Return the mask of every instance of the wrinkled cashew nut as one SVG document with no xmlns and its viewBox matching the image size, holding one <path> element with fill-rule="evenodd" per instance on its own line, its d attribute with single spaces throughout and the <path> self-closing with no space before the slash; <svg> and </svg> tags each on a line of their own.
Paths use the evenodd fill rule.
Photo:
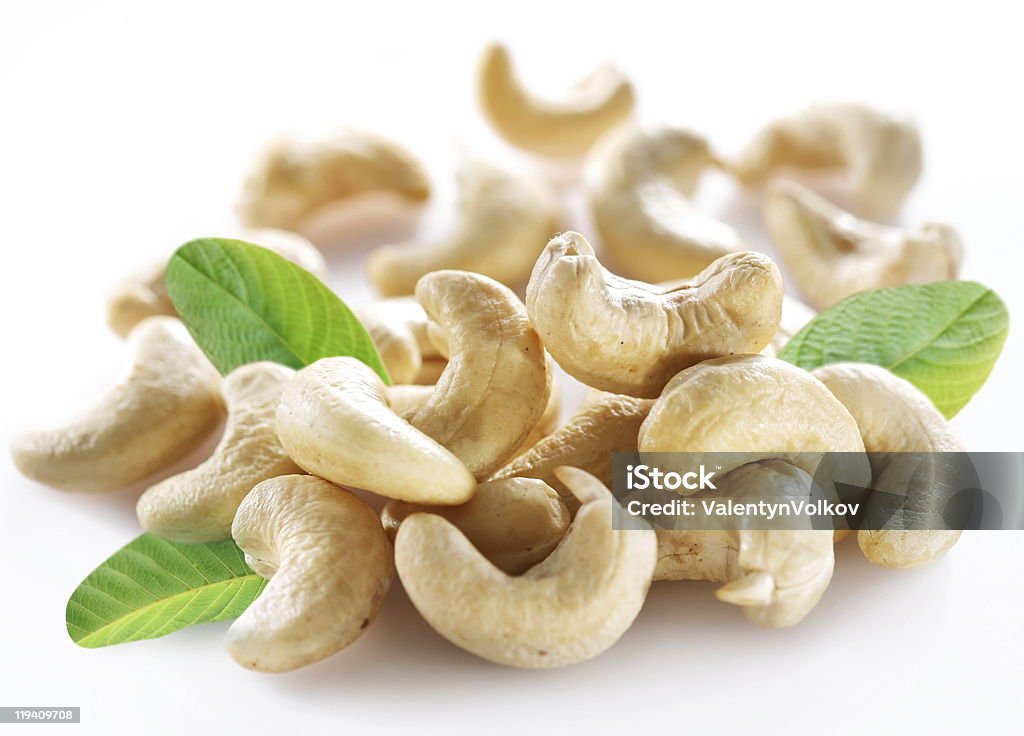
<svg viewBox="0 0 1024 736">
<path fill-rule="evenodd" d="M 449 450 L 479 479 L 484 479 L 515 453 L 538 422 L 548 402 L 551 379 L 543 346 L 530 322 L 523 304 L 510 289 L 487 277 L 462 271 L 438 271 L 423 277 L 416 286 L 416 296 L 430 318 L 441 326 L 448 336 L 450 359 L 432 394 L 409 421 L 413 426 Z"/>
<path fill-rule="evenodd" d="M 287 384 L 281 397 L 276 419 L 278 436 L 288 455 L 304 470 L 340 485 L 368 490 L 390 498 L 420 503 L 449 505 L 465 503 L 472 497 L 476 484 L 472 475 L 457 457 L 394 413 L 388 405 L 386 387 L 374 371 L 353 357 L 324 358 L 297 372 Z"/>
<path fill-rule="evenodd" d="M 433 242 L 414 241 L 383 246 L 371 252 L 366 261 L 366 274 L 382 296 L 411 295 L 419 278 L 430 272 L 445 269 L 456 269 L 480 273 L 514 287 L 527 279 L 543 243 L 552 235 L 556 228 L 557 208 L 553 194 L 546 183 L 527 173 L 476 160 L 465 166 L 459 173 L 461 196 L 459 220 L 447 237 Z"/>
<path fill-rule="evenodd" d="M 23 475 L 58 489 L 95 492 L 116 490 L 141 480 L 183 458 L 194 449 L 218 426 L 224 413 L 219 391 L 220 377 L 178 319 L 159 316 L 146 319 L 133 330 L 128 340 L 133 356 L 129 370 L 114 387 L 62 427 L 24 432 L 12 441 L 13 461 Z"/>
<path fill-rule="evenodd" d="M 783 361 L 760 355 L 738 355 L 705 361 L 681 372 L 667 384 L 640 429 L 637 446 L 640 452 L 690 453 L 686 462 L 696 468 L 702 463 L 704 453 L 712 453 L 714 460 L 706 463 L 718 467 L 720 476 L 757 459 L 782 459 L 813 477 L 824 452 L 863 453 L 864 447 L 857 424 L 851 414 L 822 383 L 806 371 Z M 865 481 L 869 478 L 866 456 L 861 474 L 849 480 Z"/>
<path fill-rule="evenodd" d="M 552 357 L 570 375 L 596 389 L 647 398 L 656 397 L 671 377 L 683 369 L 706 359 L 724 355 L 757 352 L 768 343 L 779 325 L 783 286 L 781 276 L 771 258 L 754 252 L 735 253 L 719 259 L 693 279 L 667 287 L 624 279 L 603 268 L 590 245 L 579 233 L 567 232 L 550 241 L 538 261 L 527 288 L 526 302 L 529 315 Z"/>
<path fill-rule="evenodd" d="M 418 203 L 427 199 L 431 191 L 423 167 L 403 148 L 390 140 L 362 131 L 347 129 L 335 134 L 318 138 L 298 138 L 282 137 L 271 142 L 263 152 L 245 183 L 238 207 L 239 218 L 250 227 L 272 227 L 298 231 L 308 219 L 326 206 L 350 200 L 358 196 L 374 192 L 388 193 L 411 203 Z"/>
<path fill-rule="evenodd" d="M 761 183 L 785 168 L 816 170 L 844 170 L 847 174 L 850 196 L 855 205 L 866 214 L 878 216 L 889 214 L 897 210 L 919 178 L 922 170 L 922 152 L 920 136 L 915 125 L 862 105 L 850 104 L 819 104 L 772 123 L 763 130 L 731 166 L 733 173 L 747 185 Z"/>
<path fill-rule="evenodd" d="M 507 141 L 518 147 L 538 154 L 554 157 L 576 157 L 585 153 L 601 135 L 631 115 L 635 100 L 632 84 L 614 67 L 605 65 L 580 82 L 566 100 L 558 102 L 538 98 L 523 87 L 515 74 L 508 49 L 501 44 L 490 44 L 484 51 L 478 74 L 478 92 L 483 113 L 497 132 Z"/>
<path fill-rule="evenodd" d="M 783 295 L 781 314 L 778 329 L 767 346 L 760 353 L 769 357 L 776 357 L 789 341 L 796 334 L 816 316 L 817 312 L 793 296 Z"/>
<path fill-rule="evenodd" d="M 602 144 L 588 182 L 591 209 L 603 246 L 619 270 L 631 277 L 654 283 L 693 276 L 724 255 L 746 249 L 734 228 L 703 213 L 690 202 L 700 175 L 715 162 L 705 139 L 684 130 L 664 128 L 649 129 L 631 128 L 616 134 Z"/>
<path fill-rule="evenodd" d="M 121 337 L 126 337 L 135 325 L 147 317 L 158 315 L 178 316 L 167 291 L 164 280 L 169 256 L 154 261 L 134 271 L 111 289 L 107 299 L 107 322 L 111 329 Z M 237 239 L 264 247 L 293 262 L 323 281 L 327 276 L 327 264 L 319 250 L 305 238 L 295 233 L 271 228 L 259 228 L 238 233 Z"/>
<path fill-rule="evenodd" d="M 847 363 L 830 365 L 815 369 L 813 373 L 846 407 L 857 421 L 865 447 L 871 455 L 873 476 L 872 487 L 894 493 L 913 492 L 913 487 L 895 477 L 893 488 L 887 488 L 887 475 L 899 474 L 899 464 L 888 466 L 882 453 L 960 453 L 966 451 L 961 441 L 928 397 L 907 381 L 878 366 Z M 945 554 L 960 537 L 961 531 L 938 529 L 861 529 L 857 534 L 859 546 L 871 562 L 889 568 L 910 568 L 929 564 Z M 928 508 L 933 488 L 918 488 L 913 502 L 925 515 L 941 510 Z"/>
<path fill-rule="evenodd" d="M 497 472 L 492 478 L 530 477 L 542 480 L 557 491 L 572 511 L 578 506 L 571 492 L 556 476 L 555 469 L 564 466 L 576 467 L 593 475 L 607 487 L 612 484 L 612 452 L 636 452 L 639 429 L 654 401 L 613 394 L 599 393 L 587 401 L 571 419 Z"/>
<path fill-rule="evenodd" d="M 458 506 L 428 506 L 391 501 L 383 509 L 381 518 L 385 528 L 392 537 L 404 519 L 415 513 L 429 513 L 443 517 L 455 526 L 483 556 L 499 569 L 511 575 L 523 573 L 546 558 L 562 539 L 570 522 L 569 513 L 559 494 L 542 481 L 529 478 L 509 478 L 480 484 L 474 497 L 468 503 Z"/>
<path fill-rule="evenodd" d="M 423 379 L 424 361 L 445 360 L 428 336 L 429 321 L 423 308 L 411 297 L 377 300 L 357 310 L 357 316 L 372 338 L 394 384 L 410 384 Z"/>
<path fill-rule="evenodd" d="M 824 309 L 850 295 L 864 290 L 956 278 L 963 255 L 963 247 L 958 233 L 951 226 L 929 223 L 914 231 L 882 225 L 859 219 L 795 182 L 779 180 L 768 186 L 763 205 L 764 218 L 772 239 L 797 286 L 817 309 Z"/>
<path fill-rule="evenodd" d="M 749 620 L 762 626 L 783 627 L 797 624 L 816 606 L 831 580 L 834 564 L 832 532 L 828 530 L 740 530 L 730 531 L 658 531 L 658 563 L 654 580 L 706 580 L 725 584 L 715 592 L 720 600 L 742 607 Z M 740 497 L 746 485 L 756 490 L 756 494 L 787 495 L 794 493 L 805 494 L 811 487 L 811 478 L 801 470 L 785 462 L 774 460 L 743 465 L 718 480 L 718 493 L 724 497 Z"/>
<path fill-rule="evenodd" d="M 374 511 L 354 494 L 313 476 L 289 475 L 260 482 L 244 499 L 233 522 L 232 535 L 254 571 L 270 581 L 261 594 L 229 628 L 224 644 L 228 652 L 243 667 L 264 672 L 286 672 L 326 658 L 353 643 L 374 620 L 393 577 L 390 544 Z"/>
<path fill-rule="evenodd" d="M 593 658 L 613 645 L 630 626 L 644 603 L 655 567 L 657 542 L 651 529 L 625 531 L 611 529 L 613 499 L 609 491 L 594 478 L 576 468 L 560 468 L 559 475 L 583 503 L 562 543 L 542 562 L 518 577 L 508 576 L 485 559 L 458 529 L 439 515 L 411 514 L 399 527 L 395 545 L 395 563 L 400 578 L 415 607 L 438 633 L 459 647 L 498 664 L 529 668 L 554 668 Z"/>
<path fill-rule="evenodd" d="M 222 384 L 221 392 L 227 407 L 228 417 L 223 437 L 211 457 L 196 468 L 167 479 L 147 490 L 138 500 L 137 513 L 140 523 L 145 530 L 176 541 L 190 543 L 217 541 L 230 538 L 232 521 L 240 503 L 254 486 L 266 479 L 300 472 L 300 468 L 288 457 L 278 439 L 275 420 L 277 408 L 284 386 L 294 373 L 292 369 L 273 363 L 261 362 L 241 366 L 226 376 Z"/>
</svg>

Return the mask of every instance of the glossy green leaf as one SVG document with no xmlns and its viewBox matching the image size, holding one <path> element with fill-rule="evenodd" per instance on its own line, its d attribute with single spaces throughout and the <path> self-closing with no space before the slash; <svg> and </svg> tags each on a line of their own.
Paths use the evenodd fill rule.
<svg viewBox="0 0 1024 736">
<path fill-rule="evenodd" d="M 184 544 L 172 542 L 151 534 L 143 534 L 115 553 L 88 576 L 71 595 L 66 608 L 66 625 L 70 637 L 79 646 L 93 648 L 158 637 L 197 624 L 236 618 L 260 595 L 267 582 L 249 568 L 240 549 L 231 540 L 209 544 Z"/>
<path fill-rule="evenodd" d="M 344 302 L 317 278 L 292 262 L 264 248 L 237 240 L 208 238 L 191 241 L 180 247 L 171 258 L 166 275 L 167 291 L 180 317 L 198 344 L 223 375 L 239 366 L 258 361 L 272 361 L 298 369 L 325 357 L 348 356 L 357 358 L 375 370 L 386 383 L 390 382 L 384 365 L 368 333 Z"/>
<path fill-rule="evenodd" d="M 986 381 L 1004 345 L 1008 332 L 1009 318 L 1005 305 L 993 291 L 978 283 L 969 281 L 942 281 L 933 283 L 881 289 L 855 294 L 816 316 L 783 347 L 778 357 L 809 370 L 824 365 L 842 362 L 860 362 L 878 365 L 909 381 L 927 395 L 947 418 L 954 416 Z"/>
</svg>

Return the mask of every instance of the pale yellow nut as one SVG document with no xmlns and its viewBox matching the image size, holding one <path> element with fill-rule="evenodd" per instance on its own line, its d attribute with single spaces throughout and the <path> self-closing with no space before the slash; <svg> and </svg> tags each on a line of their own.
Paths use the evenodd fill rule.
<svg viewBox="0 0 1024 736">
<path fill-rule="evenodd" d="M 941 516 L 943 497 L 941 489 L 942 458 L 936 457 L 934 466 L 919 466 L 917 462 L 928 458 L 919 456 L 888 456 L 884 453 L 959 453 L 967 451 L 962 442 L 930 400 L 909 382 L 878 366 L 864 364 L 847 363 L 824 366 L 812 372 L 844 404 L 858 423 L 865 447 L 871 455 L 873 479 L 870 487 L 893 494 L 911 494 L 914 508 L 926 519 L 931 516 L 937 526 L 942 524 Z M 894 529 L 860 530 L 857 535 L 859 546 L 872 563 L 892 568 L 910 568 L 929 564 L 945 554 L 959 539 L 961 531 L 939 529 Z M 903 464 L 908 461 L 916 464 L 911 470 Z"/>
<path fill-rule="evenodd" d="M 824 309 L 848 296 L 865 290 L 956 278 L 963 255 L 963 247 L 958 233 L 951 226 L 929 223 L 916 230 L 886 226 L 859 219 L 799 184 L 778 179 L 768 186 L 763 204 L 763 213 L 770 235 L 797 287 L 817 309 Z"/>
<path fill-rule="evenodd" d="M 560 426 L 559 422 L 561 413 L 561 391 L 557 383 L 554 379 L 554 367 L 549 357 L 547 361 L 549 374 L 552 378 L 548 400 L 543 412 L 535 425 L 521 444 L 513 454 L 513 458 L 526 452 L 552 433 Z"/>
<path fill-rule="evenodd" d="M 278 436 L 288 455 L 304 470 L 338 484 L 367 490 L 392 498 L 419 503 L 451 505 L 464 503 L 472 497 L 476 484 L 472 474 L 457 457 L 393 412 L 387 402 L 386 386 L 374 371 L 353 357 L 324 358 L 297 372 L 284 388 L 276 418 Z"/>
<path fill-rule="evenodd" d="M 427 333 L 429 321 L 422 307 L 411 297 L 376 300 L 355 311 L 357 316 L 372 338 L 393 383 L 398 384 L 411 384 L 421 375 L 424 359 L 435 359 L 441 356 L 430 340 Z"/>
<path fill-rule="evenodd" d="M 602 393 L 593 397 L 567 422 L 495 473 L 493 478 L 529 477 L 542 480 L 557 490 L 571 509 L 576 509 L 575 500 L 568 488 L 556 477 L 555 470 L 563 466 L 577 467 L 593 475 L 605 485 L 610 486 L 612 481 L 612 452 L 636 452 L 638 432 L 654 401 L 618 395 Z"/>
<path fill-rule="evenodd" d="M 738 355 L 705 361 L 681 372 L 667 384 L 640 429 L 637 448 L 642 452 L 690 453 L 684 462 L 695 468 L 702 464 L 718 467 L 720 476 L 755 459 L 784 459 L 813 477 L 824 452 L 863 453 L 864 447 L 857 424 L 849 412 L 822 383 L 806 371 L 780 360 L 759 355 Z M 846 480 L 862 482 L 868 479 L 867 461 L 864 457 L 864 466 Z"/>
<path fill-rule="evenodd" d="M 544 243 L 556 230 L 557 206 L 549 186 L 532 174 L 482 161 L 473 161 L 462 167 L 458 177 L 461 196 L 458 220 L 451 232 L 437 240 L 426 242 L 416 241 L 382 246 L 371 252 L 366 261 L 367 276 L 382 296 L 411 295 L 419 278 L 435 270 L 456 269 L 480 273 L 514 287 L 525 281 Z"/>
<path fill-rule="evenodd" d="M 817 604 L 831 580 L 834 564 L 833 531 L 805 529 L 741 530 L 658 530 L 658 561 L 654 580 L 706 580 L 725 584 L 715 592 L 719 599 L 742 607 L 748 619 L 762 626 L 783 627 L 799 623 Z M 811 486 L 811 476 L 785 462 L 773 460 L 744 465 L 717 479 L 717 497 L 756 500 L 762 498 L 791 495 L 806 496 Z"/>
<path fill-rule="evenodd" d="M 387 387 L 387 399 L 392 410 L 399 416 L 407 420 L 418 411 L 434 392 L 434 385 L 397 384 Z"/>
<path fill-rule="evenodd" d="M 481 483 L 474 496 L 468 503 L 458 506 L 429 506 L 392 501 L 384 507 L 381 517 L 385 530 L 393 537 L 404 519 L 415 513 L 430 513 L 443 517 L 456 526 L 482 555 L 499 569 L 511 575 L 519 574 L 542 561 L 560 542 L 569 524 L 569 512 L 556 491 L 542 481 L 528 478 L 511 478 Z"/>
<path fill-rule="evenodd" d="M 292 369 L 274 363 L 261 362 L 240 366 L 225 377 L 220 389 L 229 413 L 223 437 L 211 457 L 196 468 L 167 479 L 147 490 L 138 500 L 137 513 L 141 526 L 147 531 L 176 541 L 190 543 L 217 541 L 230 538 L 232 520 L 241 501 L 255 485 L 266 479 L 301 472 L 300 468 L 290 459 L 278 440 L 275 417 L 282 390 L 294 373 Z"/>
<path fill-rule="evenodd" d="M 264 672 L 284 672 L 306 666 L 334 654 L 354 642 L 375 618 L 393 578 L 391 546 L 373 509 L 352 493 L 313 476 L 289 475 L 264 481 L 251 490 L 240 506 L 232 527 L 232 536 L 254 571 L 270 581 L 261 594 L 229 628 L 224 645 L 234 661 L 246 668 Z"/>
<path fill-rule="evenodd" d="M 615 67 L 603 66 L 579 83 L 563 101 L 541 99 L 525 89 L 515 74 L 508 49 L 501 44 L 489 44 L 484 51 L 478 74 L 478 93 L 482 111 L 496 131 L 507 141 L 518 147 L 542 155 L 554 157 L 580 157 L 607 131 L 629 117 L 635 102 L 632 84 Z"/>
<path fill-rule="evenodd" d="M 155 260 L 134 271 L 112 288 L 107 298 L 107 322 L 111 329 L 121 337 L 126 337 L 135 325 L 147 317 L 158 315 L 178 316 L 167 291 L 164 279 L 170 254 L 163 258 Z M 293 262 L 323 281 L 327 275 L 327 264 L 319 250 L 304 237 L 287 231 L 268 228 L 245 230 L 233 236 L 240 240 L 264 247 Z"/>
<path fill-rule="evenodd" d="M 617 132 L 599 147 L 588 181 L 590 206 L 603 248 L 618 269 L 627 276 L 655 283 L 694 276 L 719 258 L 730 253 L 746 250 L 737 232 L 731 227 L 700 211 L 690 201 L 702 173 L 715 164 L 705 138 L 681 129 L 632 127 Z"/>
<path fill-rule="evenodd" d="M 758 184 L 785 169 L 820 170 L 839 170 L 844 172 L 850 198 L 863 213 L 879 216 L 890 214 L 899 208 L 919 178 L 922 170 L 922 150 L 919 132 L 912 122 L 899 119 L 864 105 L 841 103 L 815 105 L 793 115 L 773 122 L 760 132 L 729 168 L 745 184 Z"/>
<path fill-rule="evenodd" d="M 409 152 L 393 141 L 364 131 L 346 129 L 321 137 L 281 137 L 271 142 L 257 160 L 244 185 L 238 207 L 239 218 L 251 227 L 273 227 L 298 231 L 310 217 L 326 206 L 351 200 L 361 195 L 378 192 L 388 193 L 411 203 L 419 203 L 429 198 L 430 188 L 425 171 Z"/>
<path fill-rule="evenodd" d="M 656 538 L 651 528 L 625 531 L 611 529 L 613 499 L 607 489 L 591 476 L 571 467 L 559 470 L 562 479 L 583 503 L 562 543 L 545 560 L 518 577 L 509 576 L 490 563 L 453 524 L 438 515 L 413 513 L 400 525 L 395 544 L 395 562 L 398 574 L 415 607 L 438 633 L 461 648 L 496 663 L 525 668 L 553 668 L 580 662 L 598 655 L 613 645 L 632 624 L 646 597 L 656 562 Z"/>
<path fill-rule="evenodd" d="M 758 351 L 768 343 L 779 325 L 783 286 L 780 273 L 771 258 L 755 252 L 735 253 L 719 259 L 692 280 L 666 287 L 624 279 L 606 270 L 597 259 L 590 244 L 579 233 L 567 232 L 550 241 L 535 267 L 527 289 L 526 302 L 529 315 L 553 359 L 570 375 L 596 389 L 647 398 L 656 397 L 671 377 L 684 368 L 712 357 Z"/>
<path fill-rule="evenodd" d="M 447 335 L 450 357 L 433 393 L 409 421 L 413 426 L 442 445 L 462 461 L 478 479 L 484 479 L 515 453 L 538 422 L 548 402 L 551 379 L 543 346 L 527 315 L 524 305 L 510 289 L 483 275 L 461 271 L 438 271 L 423 277 L 416 286 L 416 296 L 430 318 L 441 326 Z"/>
<path fill-rule="evenodd" d="M 816 311 L 794 297 L 784 294 L 782 305 L 779 327 L 769 343 L 760 353 L 770 357 L 776 357 L 794 335 L 798 332 L 817 315 Z"/>
<path fill-rule="evenodd" d="M 188 455 L 218 426 L 224 413 L 219 391 L 220 377 L 178 319 L 159 316 L 144 320 L 131 332 L 128 342 L 133 359 L 128 370 L 113 388 L 62 426 L 25 432 L 13 438 L 12 459 L 22 474 L 46 485 L 65 490 L 96 492 L 116 490 L 144 479 Z"/>
</svg>

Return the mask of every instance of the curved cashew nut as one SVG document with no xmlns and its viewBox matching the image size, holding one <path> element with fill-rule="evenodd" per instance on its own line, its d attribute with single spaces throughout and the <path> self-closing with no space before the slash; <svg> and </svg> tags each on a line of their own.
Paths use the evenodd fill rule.
<svg viewBox="0 0 1024 736">
<path fill-rule="evenodd" d="M 816 311 L 794 297 L 783 295 L 782 306 L 779 327 L 769 343 L 760 353 L 770 357 L 776 357 L 790 339 L 817 315 Z"/>
<path fill-rule="evenodd" d="M 12 441 L 13 461 L 23 475 L 58 489 L 95 492 L 116 490 L 141 480 L 179 460 L 197 447 L 219 424 L 224 411 L 219 393 L 220 377 L 177 318 L 151 317 L 138 324 L 128 340 L 133 356 L 129 370 L 114 387 L 62 427 L 24 432 Z"/>
<path fill-rule="evenodd" d="M 932 402 L 912 384 L 879 366 L 848 363 L 828 365 L 812 371 L 849 410 L 857 422 L 868 453 L 920 453 L 965 452 L 965 447 Z M 957 530 L 879 530 L 858 530 L 858 542 L 866 557 L 873 563 L 890 568 L 918 567 L 934 561 L 947 552 L 959 539 L 961 532 Z M 935 513 L 931 487 L 913 488 L 893 477 L 895 484 L 892 493 L 912 491 L 915 506 L 924 514 Z M 881 455 L 872 455 L 873 487 L 885 490 L 888 475 L 896 476 L 899 471 L 898 464 L 889 467 Z"/>
<path fill-rule="evenodd" d="M 464 503 L 472 497 L 476 484 L 472 475 L 457 457 L 394 413 L 387 403 L 386 387 L 374 371 L 355 358 L 324 358 L 297 372 L 287 384 L 281 398 L 276 418 L 278 436 L 288 455 L 303 469 L 339 485 L 364 489 L 392 498 L 419 503 L 450 505 Z"/>
<path fill-rule="evenodd" d="M 951 226 L 929 223 L 916 232 L 885 226 L 859 219 L 797 183 L 788 181 L 775 181 L 768 188 L 763 206 L 765 220 L 771 236 L 796 284 L 814 306 L 823 309 L 854 293 L 870 289 L 956 278 L 962 258 L 963 248 L 959 235 Z"/>
<path fill-rule="evenodd" d="M 771 258 L 754 252 L 736 253 L 719 259 L 693 279 L 669 287 L 622 279 L 603 268 L 589 243 L 579 233 L 567 232 L 550 241 L 537 263 L 527 289 L 526 302 L 529 315 L 552 357 L 574 378 L 601 390 L 648 398 L 656 397 L 668 380 L 680 370 L 708 358 L 737 353 L 757 352 L 769 342 L 779 323 L 783 287 L 781 276 Z"/>
<path fill-rule="evenodd" d="M 416 286 L 416 296 L 431 319 L 440 324 L 448 335 L 450 358 L 434 392 L 409 421 L 413 426 L 442 445 L 462 461 L 478 479 L 483 479 L 514 454 L 538 422 L 548 402 L 551 380 L 542 343 L 531 325 L 524 306 L 511 290 L 488 277 L 461 271 L 438 271 L 423 277 Z"/>
<path fill-rule="evenodd" d="M 393 577 L 390 544 L 374 511 L 354 494 L 313 476 L 290 475 L 263 481 L 245 497 L 234 520 L 231 533 L 253 570 L 270 581 L 262 593 L 230 627 L 224 643 L 228 652 L 243 667 L 264 672 L 289 671 L 316 662 L 343 649 L 360 636 L 376 616 Z"/>
<path fill-rule="evenodd" d="M 576 467 L 593 475 L 608 487 L 612 481 L 612 452 L 636 452 L 639 430 L 654 401 L 613 394 L 600 393 L 587 402 L 569 421 L 495 473 L 494 479 L 525 477 L 540 479 L 558 491 L 571 510 L 575 510 L 576 504 L 571 492 L 556 476 L 555 469 L 564 466 Z"/>
<path fill-rule="evenodd" d="M 658 531 L 658 563 L 654 580 L 704 580 L 725 583 L 715 594 L 719 599 L 742 607 L 749 620 L 760 625 L 771 627 L 791 626 L 802 620 L 819 601 L 831 579 L 834 565 L 833 534 L 830 530 L 740 530 L 731 531 Z M 811 486 L 811 478 L 800 469 L 782 461 L 765 461 L 742 466 L 719 479 L 719 495 L 739 497 L 747 486 L 771 495 L 804 494 Z"/>
<path fill-rule="evenodd" d="M 507 141 L 518 147 L 542 155 L 554 157 L 575 157 L 584 154 L 603 133 L 627 118 L 632 111 L 635 100 L 632 84 L 614 67 L 604 66 L 580 82 L 565 101 L 557 102 L 540 99 L 524 89 L 514 72 L 509 52 L 505 46 L 491 43 L 484 51 L 478 74 L 478 92 L 483 112 L 496 131 Z"/>
<path fill-rule="evenodd" d="M 323 207 L 372 192 L 387 192 L 413 204 L 427 200 L 430 193 L 429 183 L 423 169 L 410 153 L 396 143 L 364 131 L 347 129 L 322 138 L 277 138 L 266 147 L 244 185 L 238 208 L 239 219 L 251 227 L 274 227 L 290 230 L 298 230 L 308 218 Z"/>
<path fill-rule="evenodd" d="M 846 171 L 851 198 L 862 211 L 875 215 L 885 215 L 897 210 L 919 178 L 922 170 L 922 150 L 918 130 L 912 122 L 897 119 L 875 109 L 855 104 L 821 104 L 806 109 L 792 116 L 775 121 L 766 127 L 731 166 L 733 172 L 745 185 L 761 183 L 783 168 L 819 169 L 842 169 Z"/>
<path fill-rule="evenodd" d="M 478 161 L 466 165 L 459 174 L 461 196 L 459 222 L 446 238 L 433 242 L 410 242 L 383 246 L 371 252 L 366 261 L 366 273 L 379 293 L 385 296 L 411 295 L 419 278 L 435 270 L 456 269 L 480 273 L 510 285 L 517 285 L 527 278 L 543 243 L 556 229 L 557 210 L 553 195 L 547 184 L 524 172 L 508 169 L 489 163 Z"/>
<path fill-rule="evenodd" d="M 499 569 L 511 575 L 521 574 L 547 557 L 564 536 L 570 520 L 569 513 L 559 494 L 542 481 L 530 478 L 510 478 L 480 484 L 474 497 L 466 504 L 446 507 L 422 505 L 391 501 L 384 507 L 381 517 L 385 529 L 393 537 L 403 520 L 414 513 L 430 513 L 443 517 L 455 526 L 483 556 Z"/>
<path fill-rule="evenodd" d="M 412 514 L 400 525 L 395 544 L 395 562 L 399 577 L 415 607 L 438 633 L 459 647 L 496 663 L 527 668 L 551 668 L 576 663 L 600 654 L 614 644 L 630 626 L 644 603 L 655 566 L 657 545 L 653 530 L 612 530 L 612 500 L 610 492 L 593 477 L 575 468 L 562 468 L 558 473 L 583 504 L 563 541 L 551 555 L 519 577 L 510 577 L 487 561 L 455 526 L 437 515 Z"/>
<path fill-rule="evenodd" d="M 411 297 L 377 300 L 357 310 L 357 315 L 375 343 L 392 381 L 396 384 L 409 384 L 421 378 L 424 360 L 442 358 L 441 354 L 428 337 L 429 320 L 423 308 Z"/>
<path fill-rule="evenodd" d="M 756 459 L 783 459 L 813 477 L 825 452 L 865 452 L 857 424 L 851 414 L 822 383 L 806 371 L 783 361 L 760 355 L 738 355 L 705 361 L 681 372 L 667 384 L 640 429 L 638 445 L 639 452 L 666 452 L 693 453 L 686 461 L 696 467 L 703 461 L 700 454 L 713 452 L 715 461 L 706 463 L 718 467 L 721 476 Z M 864 476 L 850 479 L 860 481 L 868 478 L 865 458 Z"/>
<path fill-rule="evenodd" d="M 632 128 L 616 134 L 602 146 L 588 188 L 592 212 L 603 246 L 623 272 L 634 278 L 653 282 L 692 277 L 722 256 L 746 249 L 733 228 L 701 212 L 689 200 L 703 171 L 715 163 L 705 139 L 685 130 L 665 128 Z"/>
<path fill-rule="evenodd" d="M 209 542 L 230 538 L 232 520 L 241 501 L 257 483 L 270 478 L 301 472 L 299 467 L 287 456 L 277 437 L 275 415 L 283 388 L 294 373 L 292 369 L 273 363 L 261 362 L 241 366 L 225 377 L 220 389 L 229 413 L 223 437 L 211 457 L 194 469 L 167 479 L 147 490 L 138 501 L 137 514 L 142 527 L 148 531 L 182 543 Z"/>
<path fill-rule="evenodd" d="M 107 299 L 107 322 L 111 329 L 121 337 L 125 337 L 141 321 L 147 317 L 158 315 L 178 316 L 167 292 L 164 280 L 169 256 L 151 262 L 135 270 L 111 289 Z M 260 245 L 295 263 L 323 281 L 327 275 L 327 264 L 322 254 L 311 242 L 296 233 L 270 228 L 261 228 L 242 232 L 236 237 L 240 240 Z"/>
</svg>

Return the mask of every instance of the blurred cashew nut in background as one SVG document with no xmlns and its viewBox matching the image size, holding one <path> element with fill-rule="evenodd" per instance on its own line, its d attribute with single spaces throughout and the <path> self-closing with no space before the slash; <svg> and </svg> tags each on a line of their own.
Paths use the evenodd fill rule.
<svg viewBox="0 0 1024 736">
<path fill-rule="evenodd" d="M 114 387 L 62 426 L 25 432 L 15 437 L 12 443 L 13 461 L 22 474 L 46 485 L 66 490 L 96 492 L 116 490 L 142 480 L 181 459 L 196 448 L 219 425 L 224 412 L 219 390 L 221 378 L 178 319 L 159 316 L 143 320 L 131 333 L 127 344 L 133 356 L 129 369 Z"/>
<path fill-rule="evenodd" d="M 890 215 L 899 209 L 919 178 L 922 170 L 922 147 L 919 132 L 913 123 L 864 105 L 844 103 L 815 105 L 771 123 L 763 129 L 729 167 L 742 183 L 749 185 L 760 184 L 786 169 L 817 171 L 842 171 L 845 176 L 845 187 L 852 202 L 859 211 L 870 216 Z"/>
<path fill-rule="evenodd" d="M 768 186 L 763 203 L 764 218 L 770 235 L 796 285 L 814 307 L 824 309 L 846 297 L 863 290 L 957 278 L 964 247 L 956 230 L 948 225 L 929 223 L 914 231 L 882 225 L 859 219 L 799 184 L 778 179 Z"/>
<path fill-rule="evenodd" d="M 564 100 L 554 101 L 539 98 L 524 88 L 515 74 L 508 49 L 500 44 L 490 44 L 484 51 L 478 74 L 478 92 L 482 111 L 495 130 L 508 142 L 518 147 L 540 155 L 561 158 L 582 156 L 601 135 L 627 118 L 634 108 L 634 92 L 632 84 L 614 67 L 605 65 L 579 83 Z"/>
<path fill-rule="evenodd" d="M 587 187 L 593 216 L 603 248 L 618 270 L 630 277 L 654 283 L 692 277 L 722 256 L 746 249 L 734 228 L 703 213 L 689 201 L 702 174 L 715 163 L 705 138 L 681 129 L 631 127 L 610 135 L 595 152 Z"/>
</svg>

